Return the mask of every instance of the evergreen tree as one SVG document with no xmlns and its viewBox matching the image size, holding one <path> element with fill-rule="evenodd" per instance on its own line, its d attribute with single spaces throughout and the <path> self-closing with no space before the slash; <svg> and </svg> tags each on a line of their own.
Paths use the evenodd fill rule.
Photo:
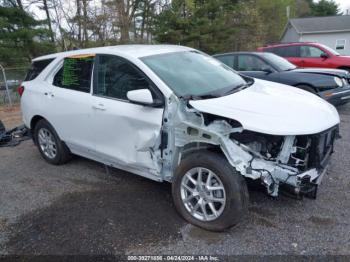
<svg viewBox="0 0 350 262">
<path fill-rule="evenodd" d="M 40 55 L 49 53 L 50 52 L 54 52 L 54 46 L 50 41 L 50 32 L 42 26 L 45 22 L 36 20 L 21 8 L 15 7 L 0 7 L 0 63 L 7 65 L 23 64 L 23 63 L 27 64 L 31 59 Z"/>
<path fill-rule="evenodd" d="M 239 1 L 227 0 L 173 0 L 171 4 L 162 12 L 155 19 L 154 31 L 155 39 L 159 42 L 185 45 L 194 47 L 209 53 L 213 53 L 219 50 L 226 50 L 228 45 L 231 46 L 230 42 L 238 28 L 234 26 L 234 12 L 237 11 Z"/>
<path fill-rule="evenodd" d="M 339 6 L 337 3 L 332 0 L 320 0 L 319 2 L 309 1 L 310 2 L 311 14 L 313 16 L 329 16 L 340 15 Z"/>
</svg>

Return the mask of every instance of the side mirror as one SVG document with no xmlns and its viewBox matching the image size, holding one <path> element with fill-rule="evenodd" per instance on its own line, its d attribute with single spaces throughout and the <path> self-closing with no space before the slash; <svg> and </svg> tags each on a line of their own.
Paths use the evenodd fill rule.
<svg viewBox="0 0 350 262">
<path fill-rule="evenodd" d="M 330 58 L 329 57 L 329 55 L 325 53 L 323 53 L 319 56 L 324 59 Z"/>
<path fill-rule="evenodd" d="M 159 106 L 159 102 L 154 100 L 151 93 L 149 89 L 141 89 L 137 90 L 127 91 L 127 97 L 129 101 L 134 102 L 141 105 L 158 106 Z"/>
<path fill-rule="evenodd" d="M 272 73 L 273 72 L 271 68 L 269 67 L 264 67 L 260 70 L 268 74 Z"/>
</svg>

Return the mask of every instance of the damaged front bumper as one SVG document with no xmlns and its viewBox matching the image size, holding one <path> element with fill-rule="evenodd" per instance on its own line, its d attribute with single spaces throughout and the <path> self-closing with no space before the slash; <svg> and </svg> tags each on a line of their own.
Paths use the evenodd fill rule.
<svg viewBox="0 0 350 262">
<path fill-rule="evenodd" d="M 350 101 L 350 85 L 345 85 L 347 86 L 337 88 L 335 89 L 324 91 L 323 91 L 319 93 L 322 98 L 323 98 L 328 102 L 336 106 L 337 105 L 339 105 L 344 104 Z"/>
<path fill-rule="evenodd" d="M 301 196 L 303 195 L 314 198 L 316 198 L 317 188 L 326 172 L 329 162 L 331 156 L 334 151 L 334 140 L 339 137 L 339 132 L 338 125 L 319 134 L 301 137 L 304 140 L 309 142 L 302 146 L 298 145 L 301 136 L 289 136 L 285 137 L 279 154 L 276 159 L 269 160 L 248 148 L 250 147 L 243 147 L 239 143 L 238 145 L 247 151 L 252 157 L 248 162 L 248 166 L 242 165 L 239 171 L 245 176 L 254 179 L 260 179 L 267 189 L 268 194 L 275 197 L 278 196 L 279 189 L 286 189 L 296 195 Z"/>
</svg>

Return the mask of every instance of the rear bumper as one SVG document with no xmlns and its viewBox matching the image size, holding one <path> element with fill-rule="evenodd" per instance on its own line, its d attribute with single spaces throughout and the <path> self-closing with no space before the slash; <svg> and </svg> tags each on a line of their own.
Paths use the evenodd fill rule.
<svg viewBox="0 0 350 262">
<path fill-rule="evenodd" d="M 319 95 L 331 104 L 336 105 L 344 104 L 350 101 L 350 87 L 349 85 L 344 87 L 320 92 Z"/>
</svg>

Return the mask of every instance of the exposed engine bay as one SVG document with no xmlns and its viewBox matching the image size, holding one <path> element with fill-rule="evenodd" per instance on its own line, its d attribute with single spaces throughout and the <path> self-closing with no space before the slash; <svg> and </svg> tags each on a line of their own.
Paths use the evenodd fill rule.
<svg viewBox="0 0 350 262">
<path fill-rule="evenodd" d="M 280 185 L 298 195 L 304 195 L 315 198 L 318 186 L 326 169 L 328 161 L 333 151 L 334 140 L 339 136 L 339 127 L 335 126 L 319 134 L 294 136 L 293 135 L 279 136 L 259 133 L 243 129 L 239 122 L 217 116 L 199 112 L 187 105 L 185 101 L 178 103 L 170 100 L 165 116 L 161 146 L 162 150 L 162 174 L 164 180 L 171 181 L 173 172 L 178 164 L 185 155 L 193 151 L 202 149 L 219 151 L 223 153 L 229 162 L 241 175 L 254 180 L 260 180 L 266 188 L 269 195 L 278 196 Z"/>
</svg>

